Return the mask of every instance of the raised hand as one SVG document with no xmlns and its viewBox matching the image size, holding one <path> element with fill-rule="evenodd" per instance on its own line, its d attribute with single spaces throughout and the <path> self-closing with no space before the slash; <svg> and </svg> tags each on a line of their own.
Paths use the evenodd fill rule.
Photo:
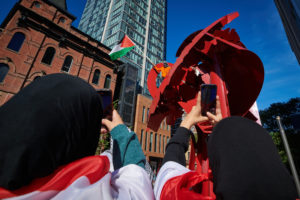
<svg viewBox="0 0 300 200">
<path fill-rule="evenodd" d="M 209 120 L 214 127 L 218 122 L 222 120 L 222 116 L 219 97 L 218 95 L 216 98 L 216 115 L 213 114 L 209 112 L 206 113 Z"/>
<path fill-rule="evenodd" d="M 208 117 L 204 116 L 201 115 L 201 92 L 199 91 L 198 93 L 197 102 L 195 106 L 193 106 L 192 110 L 186 116 L 181 123 L 181 125 L 179 125 L 188 129 L 192 128 L 190 127 L 198 123 L 203 122 L 209 120 Z"/>
<path fill-rule="evenodd" d="M 110 131 L 115 127 L 120 124 L 124 124 L 123 120 L 122 119 L 116 110 L 113 110 L 112 115 L 112 119 L 111 121 L 107 119 L 102 119 L 102 122 L 101 133 L 107 133 L 105 132 Z M 104 125 L 105 127 L 102 126 Z"/>
</svg>

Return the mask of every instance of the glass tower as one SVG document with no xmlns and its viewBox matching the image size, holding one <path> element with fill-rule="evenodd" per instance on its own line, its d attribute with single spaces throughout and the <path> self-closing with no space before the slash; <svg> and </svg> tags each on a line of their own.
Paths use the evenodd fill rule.
<svg viewBox="0 0 300 200">
<path fill-rule="evenodd" d="M 274 0 L 275 4 L 276 5 L 286 32 L 287 37 L 289 41 L 291 47 L 297 59 L 299 64 L 300 64 L 300 1 L 298 0 Z"/>
<path fill-rule="evenodd" d="M 125 34 L 131 38 L 136 45 L 134 49 L 121 59 L 124 62 L 135 66 L 138 70 L 138 82 L 142 88 L 142 93 L 145 95 L 149 95 L 146 82 L 148 73 L 152 66 L 165 60 L 166 56 L 166 42 L 167 0 L 87 0 L 87 2 L 78 28 L 92 37 L 98 40 L 107 46 L 111 48 L 121 40 Z"/>
</svg>

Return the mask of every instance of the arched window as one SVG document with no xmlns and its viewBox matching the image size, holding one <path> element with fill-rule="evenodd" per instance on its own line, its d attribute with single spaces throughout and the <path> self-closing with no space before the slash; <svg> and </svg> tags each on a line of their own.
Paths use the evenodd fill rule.
<svg viewBox="0 0 300 200">
<path fill-rule="evenodd" d="M 19 32 L 18 32 L 14 34 L 7 47 L 7 48 L 17 52 L 19 52 L 20 48 L 21 48 L 23 43 L 25 39 L 25 35 L 23 33 Z"/>
<path fill-rule="evenodd" d="M 108 88 L 109 90 L 110 86 L 111 80 L 111 75 L 107 75 L 105 79 L 104 88 Z"/>
<path fill-rule="evenodd" d="M 92 83 L 97 85 L 99 81 L 100 75 L 100 71 L 101 70 L 97 69 L 94 71 L 93 80 L 92 78 Z"/>
<path fill-rule="evenodd" d="M 37 76 L 34 78 L 34 82 L 35 81 L 41 78 L 41 76 Z"/>
<path fill-rule="evenodd" d="M 32 7 L 35 6 L 33 7 L 40 8 L 41 6 L 41 4 L 39 2 L 35 1 L 32 5 Z"/>
<path fill-rule="evenodd" d="M 64 24 L 66 20 L 64 17 L 60 17 L 59 19 L 59 23 L 60 23 Z"/>
<path fill-rule="evenodd" d="M 46 50 L 46 51 L 43 57 L 41 62 L 45 64 L 51 65 L 52 61 L 56 51 L 55 50 L 53 47 L 48 47 Z"/>
<path fill-rule="evenodd" d="M 61 69 L 62 71 L 69 72 L 70 69 L 72 64 L 73 59 L 72 56 L 67 56 L 64 61 L 63 65 Z"/>
<path fill-rule="evenodd" d="M 7 64 L 1 63 L 0 64 L 0 82 L 4 82 L 3 81 L 9 70 L 9 68 Z"/>
</svg>

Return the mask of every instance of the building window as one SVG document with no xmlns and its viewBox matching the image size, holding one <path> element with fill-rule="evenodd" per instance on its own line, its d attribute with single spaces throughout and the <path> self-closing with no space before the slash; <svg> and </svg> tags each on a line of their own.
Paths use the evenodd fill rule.
<svg viewBox="0 0 300 200">
<path fill-rule="evenodd" d="M 3 82 L 3 81 L 7 74 L 9 70 L 9 68 L 7 64 L 1 63 L 0 64 L 0 83 Z"/>
<path fill-rule="evenodd" d="M 141 132 L 140 143 L 142 148 L 143 142 L 143 130 L 142 128 Z"/>
<path fill-rule="evenodd" d="M 41 4 L 39 2 L 35 1 L 32 5 L 34 5 L 31 7 L 35 6 L 33 7 L 40 8 L 41 6 Z"/>
<path fill-rule="evenodd" d="M 46 50 L 46 51 L 43 57 L 41 62 L 48 65 L 51 65 L 52 61 L 56 51 L 55 50 L 53 47 L 48 47 Z"/>
<path fill-rule="evenodd" d="M 72 64 L 73 60 L 72 56 L 67 56 L 65 59 L 65 60 L 61 69 L 62 71 L 69 72 L 70 69 Z"/>
<path fill-rule="evenodd" d="M 153 151 L 152 150 L 153 137 L 153 133 L 151 131 L 150 134 L 150 139 L 149 148 L 149 152 Z"/>
<path fill-rule="evenodd" d="M 108 88 L 109 89 L 110 88 L 111 80 L 111 75 L 107 75 L 105 79 L 104 88 Z"/>
<path fill-rule="evenodd" d="M 66 20 L 64 19 L 66 18 L 63 17 L 59 18 L 59 23 L 60 23 L 64 24 Z"/>
<path fill-rule="evenodd" d="M 161 135 L 159 135 L 159 154 L 161 151 Z"/>
<path fill-rule="evenodd" d="M 144 124 L 144 120 L 145 110 L 145 106 L 143 106 L 142 117 L 142 121 Z"/>
<path fill-rule="evenodd" d="M 149 108 L 147 108 L 147 120 L 148 122 L 149 114 Z"/>
<path fill-rule="evenodd" d="M 163 136 L 163 142 L 162 140 L 163 144 L 163 149 L 162 150 L 164 154 L 165 152 L 165 136 Z"/>
<path fill-rule="evenodd" d="M 7 47 L 7 48 L 17 52 L 19 52 L 19 50 L 20 50 L 25 39 L 25 35 L 23 33 L 19 32 L 18 32 L 14 34 Z"/>
<path fill-rule="evenodd" d="M 94 71 L 93 80 L 92 78 L 92 83 L 97 85 L 99 81 L 100 75 L 100 71 L 101 70 L 97 69 Z"/>
<path fill-rule="evenodd" d="M 147 148 L 147 135 L 148 133 L 146 131 L 145 138 L 145 142 L 144 149 L 146 152 Z"/>
<path fill-rule="evenodd" d="M 155 133 L 154 144 L 154 152 L 158 151 L 157 150 L 156 146 L 157 148 L 157 133 Z"/>
<path fill-rule="evenodd" d="M 35 81 L 41 78 L 41 76 L 36 76 L 33 80 Z"/>
<path fill-rule="evenodd" d="M 167 136 L 167 143 L 165 144 L 168 144 L 169 140 L 169 136 Z"/>
</svg>

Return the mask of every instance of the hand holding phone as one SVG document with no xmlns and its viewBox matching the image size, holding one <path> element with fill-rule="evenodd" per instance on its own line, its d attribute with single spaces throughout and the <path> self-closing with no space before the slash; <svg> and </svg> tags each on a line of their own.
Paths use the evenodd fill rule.
<svg viewBox="0 0 300 200">
<path fill-rule="evenodd" d="M 103 117 L 103 119 L 105 118 L 111 120 L 112 118 L 113 105 L 112 104 L 112 91 L 109 89 L 99 89 L 101 90 L 97 90 L 97 92 L 100 96 L 102 100 Z"/>
<path fill-rule="evenodd" d="M 216 113 L 216 104 L 217 86 L 214 84 L 202 84 L 201 87 L 201 112 L 202 116 L 207 116 L 207 112 L 209 112 L 213 114 L 214 116 Z"/>
</svg>

